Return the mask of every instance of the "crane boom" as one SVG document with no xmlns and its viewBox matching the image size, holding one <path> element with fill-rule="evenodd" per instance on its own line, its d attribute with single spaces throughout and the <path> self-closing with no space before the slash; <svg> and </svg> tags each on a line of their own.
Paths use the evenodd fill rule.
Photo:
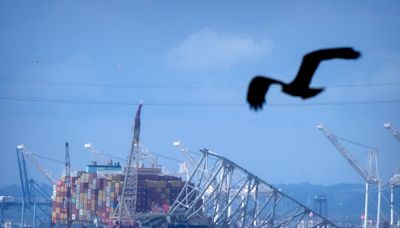
<svg viewBox="0 0 400 228">
<path fill-rule="evenodd" d="M 52 184 L 55 184 L 56 182 L 56 181 L 53 177 L 51 172 L 42 165 L 41 164 L 35 157 L 31 151 L 27 150 L 27 148 L 23 145 L 19 145 L 18 147 L 23 154 L 26 155 L 31 162 L 38 171 Z"/>
<path fill-rule="evenodd" d="M 372 178 L 373 175 L 361 166 L 358 162 L 346 149 L 346 148 L 341 145 L 338 140 L 336 136 L 331 133 L 323 124 L 319 124 L 321 125 L 317 125 L 317 129 L 321 130 L 323 133 L 334 146 L 349 163 L 358 173 L 365 181 L 370 182 L 376 182 L 376 178 Z"/>
<path fill-rule="evenodd" d="M 384 123 L 384 128 L 388 129 L 393 136 L 398 140 L 399 143 L 400 141 L 400 133 L 397 129 L 396 130 L 390 122 L 386 122 L 388 123 Z"/>
<path fill-rule="evenodd" d="M 84 143 L 84 148 L 85 148 L 91 151 L 94 156 L 96 157 L 97 161 L 101 163 L 102 164 L 107 164 L 108 160 L 103 154 L 94 147 L 92 143 L 86 143 L 85 145 Z"/>
<path fill-rule="evenodd" d="M 173 144 L 184 156 L 186 160 L 182 163 L 179 164 L 180 166 L 179 172 L 186 175 L 186 180 L 188 180 L 190 176 L 190 174 L 195 168 L 197 163 L 196 160 L 190 153 L 183 145 L 181 141 L 177 141 L 173 142 Z"/>
<path fill-rule="evenodd" d="M 365 181 L 365 194 L 364 215 L 363 228 L 367 228 L 368 213 L 369 185 L 373 184 L 378 186 L 377 214 L 376 219 L 377 217 L 376 224 L 376 228 L 379 228 L 380 220 L 381 184 L 378 173 L 377 152 L 373 149 L 369 147 L 368 148 L 373 150 L 369 150 L 368 159 L 368 171 L 361 166 L 357 161 L 338 141 L 338 137 L 332 134 L 324 125 L 320 124 L 321 125 L 317 125 L 317 129 L 321 130 L 328 139 L 357 172 L 358 172 Z M 357 143 L 355 144 L 362 145 Z"/>
<path fill-rule="evenodd" d="M 173 145 L 177 147 L 181 153 L 185 156 L 186 160 L 189 164 L 190 168 L 194 168 L 195 167 L 197 163 L 195 158 L 193 158 L 193 157 L 190 153 L 183 145 L 181 141 L 177 141 L 173 142 Z"/>
</svg>

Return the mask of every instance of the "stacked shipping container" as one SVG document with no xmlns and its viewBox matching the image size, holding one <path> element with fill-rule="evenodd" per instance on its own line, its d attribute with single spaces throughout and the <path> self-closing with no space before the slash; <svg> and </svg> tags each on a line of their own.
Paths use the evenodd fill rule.
<svg viewBox="0 0 400 228">
<path fill-rule="evenodd" d="M 95 221 L 99 223 L 110 223 L 110 217 L 116 208 L 118 202 L 118 198 L 122 190 L 123 180 L 123 175 L 118 174 L 99 176 L 95 173 L 80 172 L 72 176 L 71 185 L 72 205 L 71 216 L 74 223 L 91 223 Z M 150 172 L 146 172 L 146 168 L 140 168 L 138 178 L 137 201 L 137 212 L 148 213 L 146 212 L 167 213 L 170 205 L 174 202 L 185 183 L 178 177 L 158 174 L 153 172 L 150 167 Z M 66 207 L 66 198 L 65 176 L 53 187 L 53 202 L 52 223 L 63 223 L 67 220 Z"/>
</svg>

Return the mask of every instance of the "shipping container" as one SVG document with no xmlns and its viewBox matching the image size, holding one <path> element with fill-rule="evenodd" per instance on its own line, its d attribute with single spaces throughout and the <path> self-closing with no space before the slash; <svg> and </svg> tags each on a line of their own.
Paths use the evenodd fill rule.
<svg viewBox="0 0 400 228">
<path fill-rule="evenodd" d="M 91 223 L 96 219 L 106 223 L 110 222 L 110 217 L 115 210 L 118 204 L 118 199 L 123 187 L 124 176 L 122 174 L 98 175 L 94 171 L 95 166 L 91 166 L 91 172 L 77 171 L 71 179 L 71 216 L 74 221 Z M 180 177 L 166 175 L 162 175 L 160 168 L 139 168 L 137 192 L 137 202 L 136 206 L 137 212 L 147 213 L 152 212 L 162 212 L 167 213 L 171 204 L 172 204 L 185 184 Z M 53 186 L 53 206 L 52 219 L 53 223 L 64 223 L 67 217 L 66 212 L 66 195 L 65 176 L 62 176 L 55 186 Z"/>
</svg>

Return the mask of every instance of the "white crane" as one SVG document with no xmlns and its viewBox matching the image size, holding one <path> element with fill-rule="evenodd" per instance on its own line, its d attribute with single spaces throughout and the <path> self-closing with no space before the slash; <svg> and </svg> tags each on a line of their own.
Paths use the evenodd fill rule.
<svg viewBox="0 0 400 228">
<path fill-rule="evenodd" d="M 384 128 L 388 129 L 395 138 L 400 142 L 400 134 L 398 130 L 394 128 L 392 124 L 389 122 L 385 123 L 384 124 Z"/>
<path fill-rule="evenodd" d="M 394 174 L 394 175 L 390 180 L 389 182 L 390 186 L 390 225 L 394 225 L 394 188 L 400 186 L 400 173 L 398 172 Z M 400 143 L 400 135 L 399 131 L 396 130 L 391 123 L 392 122 L 386 122 L 388 123 L 384 123 L 384 128 L 386 128 Z"/>
<path fill-rule="evenodd" d="M 182 173 L 186 174 L 186 178 L 188 181 L 190 173 L 195 167 L 196 165 L 196 160 L 190 153 L 183 145 L 181 141 L 176 141 L 172 143 L 174 144 L 173 145 L 178 148 L 178 149 L 184 156 L 186 161 L 183 162 L 179 164 L 180 166 L 180 168 L 179 172 Z"/>
<path fill-rule="evenodd" d="M 394 189 L 400 187 L 400 173 L 395 173 L 391 179 L 389 180 L 390 190 L 390 225 L 393 226 L 394 224 L 394 205 L 395 207 L 394 198 Z M 400 220 L 399 221 L 400 223 Z"/>
<path fill-rule="evenodd" d="M 86 143 L 85 145 L 84 143 L 84 148 L 88 149 L 96 158 L 98 162 L 100 162 L 102 164 L 107 164 L 108 160 L 101 152 L 96 149 L 92 143 Z"/>
<path fill-rule="evenodd" d="M 27 156 L 31 162 L 35 167 L 35 168 L 39 170 L 39 171 L 52 185 L 56 184 L 56 180 L 53 177 L 51 171 L 50 171 L 38 162 L 38 161 L 31 151 L 30 151 L 26 148 L 24 144 L 22 144 L 17 146 L 17 149 Z"/>
<path fill-rule="evenodd" d="M 367 228 L 368 212 L 369 185 L 378 185 L 378 199 L 377 218 L 376 227 L 379 228 L 380 218 L 381 191 L 381 182 L 379 178 L 378 170 L 377 157 L 377 151 L 373 148 L 369 148 L 368 159 L 368 170 L 361 166 L 355 158 L 339 143 L 338 138 L 334 135 L 322 124 L 317 125 L 317 129 L 321 130 L 323 133 L 341 154 L 358 173 L 365 181 L 365 198 L 364 217 L 365 215 L 363 227 Z"/>
<path fill-rule="evenodd" d="M 196 160 L 190 153 L 183 145 L 181 141 L 176 141 L 172 143 L 174 144 L 173 145 L 178 148 L 181 153 L 183 154 L 186 159 L 186 160 L 189 164 L 187 165 L 190 165 L 192 167 L 196 166 Z"/>
</svg>

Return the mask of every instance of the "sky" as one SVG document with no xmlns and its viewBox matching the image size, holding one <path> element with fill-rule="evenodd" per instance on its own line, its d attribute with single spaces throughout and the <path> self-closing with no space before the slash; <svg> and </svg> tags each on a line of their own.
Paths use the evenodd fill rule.
<svg viewBox="0 0 400 228">
<path fill-rule="evenodd" d="M 141 142 L 146 149 L 162 156 L 159 160 L 170 170 L 178 169 L 177 162 L 164 157 L 185 160 L 172 143 L 179 139 L 189 151 L 195 152 L 207 148 L 233 161 L 272 184 L 306 182 L 326 185 L 340 183 L 362 183 L 363 180 L 315 126 L 322 123 L 336 135 L 378 149 L 380 175 L 387 180 L 400 166 L 400 145 L 382 125 L 389 121 L 400 130 L 400 1 L 139 1 L 17 1 L 5 0 L 0 3 L 0 185 L 19 184 L 16 145 L 23 144 L 33 153 L 60 161 L 64 160 L 64 145 L 67 140 L 70 146 L 71 165 L 76 170 L 82 170 L 95 158 L 82 146 L 90 141 L 99 151 L 119 157 L 127 157 L 131 145 L 133 119 L 139 102 L 143 101 L 141 132 Z M 246 101 L 247 86 L 254 75 L 265 75 L 290 83 L 296 73 L 303 55 L 314 50 L 333 47 L 352 47 L 363 54 L 359 60 L 333 60 L 322 63 L 313 78 L 312 86 L 325 87 L 325 91 L 315 98 L 304 100 L 284 95 L 277 86 L 268 92 L 266 107 L 260 112 L 251 111 Z M 366 166 L 368 149 L 343 141 L 343 144 L 362 166 Z M 61 164 L 38 157 L 41 164 L 53 172 L 53 176 L 60 177 L 63 168 Z M 29 164 L 30 175 L 40 182 L 47 181 Z"/>
</svg>

